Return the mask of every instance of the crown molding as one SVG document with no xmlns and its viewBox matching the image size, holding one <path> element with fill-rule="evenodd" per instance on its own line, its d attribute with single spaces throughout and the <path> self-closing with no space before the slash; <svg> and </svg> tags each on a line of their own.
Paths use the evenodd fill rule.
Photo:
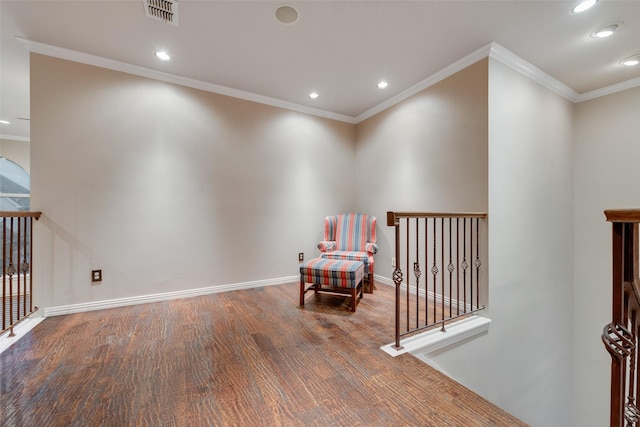
<svg viewBox="0 0 640 427">
<path fill-rule="evenodd" d="M 496 42 L 489 43 L 407 89 L 355 117 L 336 113 L 219 85 L 188 78 L 85 53 L 33 41 L 16 36 L 19 41 L 31 52 L 153 79 L 244 100 L 351 124 L 357 124 L 391 107 L 432 86 L 484 58 L 490 57 L 517 71 L 555 93 L 574 103 L 585 101 L 640 86 L 640 77 L 606 87 L 580 94 Z M 21 141 L 31 141 L 28 137 L 0 135 L 0 138 Z"/>
<path fill-rule="evenodd" d="M 581 100 L 580 95 L 575 91 L 497 43 L 493 42 L 475 51 L 397 95 L 357 116 L 354 120 L 359 123 L 400 102 L 428 88 L 482 59 L 489 57 L 497 60 L 561 96 L 575 103 Z"/>
<path fill-rule="evenodd" d="M 480 60 L 486 58 L 490 53 L 491 43 L 475 51 L 432 75 L 391 98 L 359 115 L 355 118 L 355 122 L 359 123 L 385 110 L 443 80 L 475 63 Z"/>
<path fill-rule="evenodd" d="M 103 68 L 166 82 L 218 94 L 280 108 L 348 123 L 355 124 L 355 120 L 353 117 L 328 111 L 305 106 L 224 86 L 205 82 L 122 62 L 98 56 L 37 42 L 16 36 L 16 39 L 20 42 L 31 52 Z"/>
<path fill-rule="evenodd" d="M 522 74 L 559 95 L 564 97 L 574 103 L 578 102 L 579 94 L 575 91 L 530 63 L 521 58 L 494 41 L 491 45 L 489 56 L 497 60 Z"/>
<path fill-rule="evenodd" d="M 632 79 L 623 82 L 580 94 L 577 102 L 581 102 L 600 97 L 612 94 L 640 86 L 640 77 Z"/>
<path fill-rule="evenodd" d="M 490 57 L 495 59 L 530 78 L 550 90 L 574 103 L 579 103 L 588 100 L 612 94 L 629 89 L 640 86 L 640 77 L 612 85 L 583 93 L 579 93 L 552 77 L 530 63 L 519 57 L 494 41 L 491 45 Z"/>
</svg>

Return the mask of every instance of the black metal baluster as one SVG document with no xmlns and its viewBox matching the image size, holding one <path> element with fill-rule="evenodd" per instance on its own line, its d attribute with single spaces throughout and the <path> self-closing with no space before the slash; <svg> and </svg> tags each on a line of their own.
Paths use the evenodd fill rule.
<svg viewBox="0 0 640 427">
<path fill-rule="evenodd" d="M 30 247 L 29 254 L 29 263 L 28 267 L 29 277 L 29 285 L 30 297 L 29 299 L 30 313 L 34 313 L 33 298 L 33 273 L 32 269 L 33 263 L 33 218 L 29 218 L 29 249 Z"/>
<path fill-rule="evenodd" d="M 424 238 L 425 260 L 424 264 L 426 269 L 428 265 L 428 248 L 429 244 L 428 239 L 428 218 L 424 218 L 425 226 Z M 429 305 L 428 290 L 428 279 L 425 273 L 425 327 L 429 324 L 428 318 L 428 309 Z"/>
<path fill-rule="evenodd" d="M 411 330 L 410 329 L 410 305 L 411 301 L 410 296 L 410 271 L 409 267 L 410 261 L 409 249 L 410 247 L 409 243 L 410 233 L 410 225 L 409 218 L 406 218 L 406 270 L 407 274 L 406 293 L 406 321 L 407 331 Z"/>
<path fill-rule="evenodd" d="M 479 219 L 476 219 L 476 259 L 475 263 L 476 269 L 476 309 L 480 308 L 479 299 L 479 293 L 480 295 L 479 288 L 480 281 L 479 270 L 481 265 L 481 261 L 479 255 Z"/>
<path fill-rule="evenodd" d="M 416 280 L 416 329 L 420 327 L 419 320 L 419 302 L 420 292 L 419 294 L 420 286 L 420 279 L 421 273 L 420 269 L 419 244 L 419 218 L 416 218 L 416 260 L 414 263 L 414 273 Z"/>
<path fill-rule="evenodd" d="M 6 259 L 7 261 L 6 252 L 6 219 L 2 217 L 2 331 L 6 330 L 7 324 L 7 317 L 8 317 L 6 312 L 7 306 L 6 300 L 7 296 L 6 281 Z"/>
<path fill-rule="evenodd" d="M 8 299 L 9 303 L 9 324 L 10 330 L 9 337 L 15 336 L 13 329 L 14 320 L 13 319 L 13 275 L 15 272 L 15 268 L 13 264 L 13 237 L 14 219 L 15 218 L 11 217 L 9 222 L 10 226 L 9 233 L 9 264 L 6 270 L 6 274 L 8 275 L 9 285 L 9 295 Z"/>
<path fill-rule="evenodd" d="M 437 232 L 437 227 L 436 218 L 433 218 L 433 264 L 431 270 L 433 277 L 433 321 L 434 325 L 437 321 L 436 316 L 437 301 L 436 299 L 437 291 L 437 277 L 438 271 L 436 254 L 437 254 L 436 244 Z"/>
<path fill-rule="evenodd" d="M 459 230 L 459 226 L 460 218 L 456 218 L 456 264 L 458 267 L 456 270 L 456 315 L 460 315 L 460 265 L 459 263 L 460 257 L 459 248 L 460 250 Z"/>
<path fill-rule="evenodd" d="M 16 270 L 17 274 L 17 288 L 16 311 L 16 317 L 15 321 L 18 322 L 21 318 L 21 291 L 20 287 L 21 281 L 20 277 L 21 265 L 20 261 L 21 255 L 22 240 L 21 229 L 22 221 L 23 219 L 19 217 L 17 220 L 17 251 L 16 258 L 17 268 Z"/>
<path fill-rule="evenodd" d="M 449 260 L 448 269 L 450 274 L 449 279 L 449 295 L 448 293 L 449 301 L 449 318 L 453 317 L 452 316 L 452 306 L 451 302 L 452 298 L 452 292 L 453 272 L 455 268 L 452 259 L 452 218 L 448 218 L 449 228 L 449 237 L 448 241 L 449 245 Z M 444 297 L 443 300 L 444 302 Z"/>
<path fill-rule="evenodd" d="M 462 264 L 463 272 L 463 312 L 466 313 L 467 311 L 467 270 L 469 266 L 467 259 L 467 232 L 466 234 L 467 228 L 467 224 L 472 220 L 465 218 L 463 222 L 463 260 Z"/>
<path fill-rule="evenodd" d="M 441 257 L 440 259 L 442 272 L 441 281 L 441 314 L 442 320 L 444 320 L 445 312 L 445 304 L 444 300 L 445 290 L 445 282 L 444 263 L 445 257 L 444 250 L 445 246 L 444 241 L 444 219 L 443 217 L 440 218 L 441 240 L 440 238 L 441 249 Z M 444 321 L 442 324 L 442 331 L 444 331 Z"/>
</svg>

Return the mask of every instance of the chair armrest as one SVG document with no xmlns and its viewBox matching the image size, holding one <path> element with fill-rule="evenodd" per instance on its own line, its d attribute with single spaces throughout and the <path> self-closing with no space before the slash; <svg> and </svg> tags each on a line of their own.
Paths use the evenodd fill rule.
<svg viewBox="0 0 640 427">
<path fill-rule="evenodd" d="M 367 242 L 365 245 L 365 252 L 366 250 L 367 254 L 372 255 L 376 254 L 378 250 L 378 247 L 376 243 Z"/>
<path fill-rule="evenodd" d="M 317 246 L 320 251 L 320 252 L 324 253 L 325 252 L 329 252 L 335 250 L 336 246 L 336 242 L 334 241 L 320 241 Z"/>
</svg>

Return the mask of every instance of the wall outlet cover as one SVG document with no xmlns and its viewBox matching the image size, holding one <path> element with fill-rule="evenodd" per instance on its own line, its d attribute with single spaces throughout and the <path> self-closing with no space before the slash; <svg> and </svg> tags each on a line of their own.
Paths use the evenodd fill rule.
<svg viewBox="0 0 640 427">
<path fill-rule="evenodd" d="M 102 280 L 102 270 L 92 270 L 91 273 L 91 281 L 92 283 L 101 282 Z"/>
</svg>

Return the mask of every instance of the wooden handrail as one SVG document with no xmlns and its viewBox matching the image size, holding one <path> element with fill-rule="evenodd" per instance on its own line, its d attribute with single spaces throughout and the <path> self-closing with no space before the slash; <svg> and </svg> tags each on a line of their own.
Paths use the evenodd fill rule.
<svg viewBox="0 0 640 427">
<path fill-rule="evenodd" d="M 41 217 L 42 213 L 42 212 L 19 211 L 18 211 L 0 211 L 0 217 L 31 217 L 36 219 L 37 220 Z"/>
<path fill-rule="evenodd" d="M 605 210 L 604 212 L 608 222 L 621 222 L 636 223 L 640 223 L 640 209 L 613 209 L 609 210 Z"/>
<path fill-rule="evenodd" d="M 447 213 L 421 212 L 387 212 L 387 226 L 393 226 L 397 223 L 397 219 L 402 218 L 479 218 L 483 219 L 487 217 L 487 213 L 477 212 Z"/>
</svg>

